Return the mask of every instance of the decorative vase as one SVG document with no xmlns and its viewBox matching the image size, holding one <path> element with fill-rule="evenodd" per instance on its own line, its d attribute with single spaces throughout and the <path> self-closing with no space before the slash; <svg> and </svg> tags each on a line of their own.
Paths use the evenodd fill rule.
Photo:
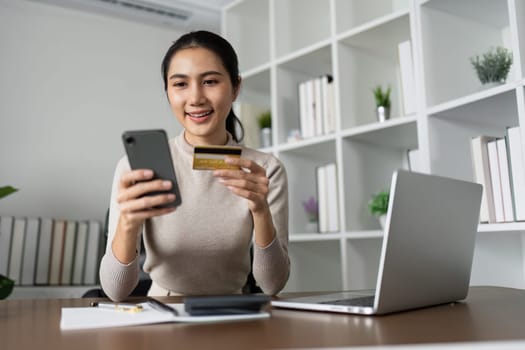
<svg viewBox="0 0 525 350">
<path fill-rule="evenodd" d="M 319 232 L 318 227 L 318 222 L 314 221 L 310 221 L 306 223 L 305 228 L 305 232 L 308 233 L 317 233 Z"/>
<path fill-rule="evenodd" d="M 389 119 L 390 119 L 390 109 L 389 107 L 379 106 L 376 109 L 376 114 L 379 122 L 383 122 Z"/>
<path fill-rule="evenodd" d="M 262 128 L 261 131 L 261 147 L 264 148 L 271 147 L 272 143 L 272 129 L 270 128 Z"/>
</svg>

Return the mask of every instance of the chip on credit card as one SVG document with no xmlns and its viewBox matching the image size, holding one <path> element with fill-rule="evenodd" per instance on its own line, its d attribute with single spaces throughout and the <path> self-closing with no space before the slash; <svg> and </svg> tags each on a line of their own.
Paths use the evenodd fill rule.
<svg viewBox="0 0 525 350">
<path fill-rule="evenodd" d="M 194 146 L 193 169 L 198 170 L 230 169 L 239 169 L 239 166 L 228 164 L 225 161 L 226 157 L 234 157 L 239 158 L 241 155 L 242 147 L 224 146 Z"/>
</svg>

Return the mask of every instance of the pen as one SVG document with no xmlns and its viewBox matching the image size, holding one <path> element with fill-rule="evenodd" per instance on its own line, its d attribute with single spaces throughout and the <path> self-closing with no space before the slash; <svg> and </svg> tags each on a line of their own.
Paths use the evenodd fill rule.
<svg viewBox="0 0 525 350">
<path fill-rule="evenodd" d="M 104 303 L 94 302 L 89 303 L 92 307 L 96 307 L 100 308 L 109 309 L 117 311 L 123 311 L 132 313 L 141 312 L 143 309 L 142 305 L 134 304 Z"/>
<path fill-rule="evenodd" d="M 178 316 L 179 314 L 177 310 L 170 306 L 155 299 L 150 297 L 149 299 L 148 297 L 148 304 L 153 308 L 159 311 L 168 312 L 172 313 L 174 316 Z"/>
</svg>

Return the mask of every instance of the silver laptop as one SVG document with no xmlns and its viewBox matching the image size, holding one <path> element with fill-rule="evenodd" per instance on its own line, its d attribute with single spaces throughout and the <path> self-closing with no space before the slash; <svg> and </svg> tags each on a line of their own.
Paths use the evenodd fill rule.
<svg viewBox="0 0 525 350">
<path fill-rule="evenodd" d="M 398 170 L 393 174 L 390 193 L 390 197 L 376 287 L 376 290 L 343 292 L 319 295 L 314 297 L 286 298 L 272 301 L 272 305 L 276 307 L 370 315 L 389 313 L 451 302 L 464 299 L 468 292 L 482 192 L 482 186 L 474 183 L 436 176 Z"/>
</svg>

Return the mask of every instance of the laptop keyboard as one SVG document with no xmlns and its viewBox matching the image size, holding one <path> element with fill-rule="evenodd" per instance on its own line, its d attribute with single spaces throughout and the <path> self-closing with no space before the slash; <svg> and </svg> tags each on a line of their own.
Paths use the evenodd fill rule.
<svg viewBox="0 0 525 350">
<path fill-rule="evenodd" d="M 321 304 L 343 305 L 346 306 L 368 306 L 372 307 L 374 303 L 375 296 L 371 295 L 373 296 L 358 297 L 354 297 L 347 299 L 334 300 L 330 301 L 321 302 Z"/>
</svg>

